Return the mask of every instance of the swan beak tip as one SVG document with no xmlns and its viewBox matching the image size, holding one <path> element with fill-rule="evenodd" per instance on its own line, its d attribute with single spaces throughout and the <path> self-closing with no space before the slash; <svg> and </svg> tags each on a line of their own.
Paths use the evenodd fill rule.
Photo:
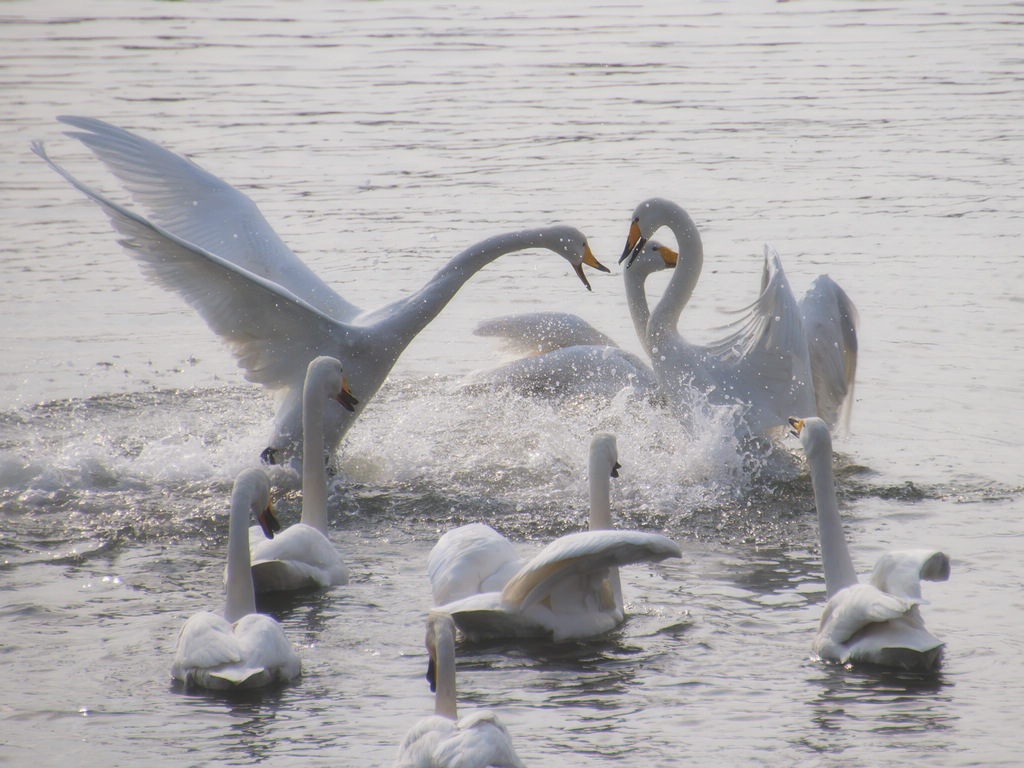
<svg viewBox="0 0 1024 768">
<path fill-rule="evenodd" d="M 611 270 L 599 262 L 593 254 L 588 243 L 585 247 L 583 259 L 583 264 L 590 266 L 598 270 L 609 274 Z"/>
<path fill-rule="evenodd" d="M 356 406 L 359 402 L 352 394 L 348 387 L 347 381 L 343 375 L 342 384 L 342 389 L 335 398 L 344 408 L 350 412 L 354 412 Z"/>
<path fill-rule="evenodd" d="M 592 288 L 583 270 L 582 264 L 578 265 L 573 265 L 576 273 L 587 289 L 588 291 L 592 291 Z"/>
<path fill-rule="evenodd" d="M 273 539 L 276 532 L 281 530 L 281 525 L 275 515 L 271 503 L 260 515 L 258 519 L 265 536 L 269 539 Z"/>
</svg>

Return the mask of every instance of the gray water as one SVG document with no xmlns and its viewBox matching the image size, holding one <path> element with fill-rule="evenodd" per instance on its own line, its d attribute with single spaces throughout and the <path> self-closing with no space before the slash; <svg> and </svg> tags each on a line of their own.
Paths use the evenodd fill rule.
<svg viewBox="0 0 1024 768">
<path fill-rule="evenodd" d="M 405 730 L 432 709 L 421 637 L 429 598 L 424 559 L 442 530 L 486 519 L 528 550 L 583 523 L 586 513 L 585 454 L 593 430 L 615 430 L 624 469 L 612 493 L 619 524 L 666 532 L 682 544 L 683 560 L 623 571 L 629 621 L 595 643 L 459 645 L 460 702 L 498 711 L 528 765 L 1018 765 L 1022 748 L 1022 519 L 1024 147 L 1024 7 L 1006 3 L 737 2 L 612 4 L 369 2 L 106 2 L 83 5 L 37 0 L 0 7 L 2 120 L 0 365 L 0 760 L 12 765 L 388 765 Z M 174 636 L 188 614 L 220 605 L 230 483 L 266 443 L 274 402 L 244 381 L 227 351 L 182 300 L 146 283 L 100 212 L 28 152 L 34 138 L 83 179 L 127 200 L 85 148 L 62 136 L 57 114 L 100 116 L 185 154 L 250 195 L 289 245 L 348 299 L 370 308 L 413 290 L 465 245 L 494 233 L 559 221 L 584 229 L 598 258 L 614 265 L 635 203 L 657 193 L 688 208 L 705 238 L 705 271 L 681 329 L 701 341 L 756 295 L 762 242 L 776 246 L 797 292 L 823 271 L 843 285 L 860 309 L 861 359 L 851 433 L 836 441 L 843 512 L 854 560 L 866 572 L 883 550 L 915 543 L 944 549 L 954 561 L 950 582 L 926 585 L 925 621 L 947 644 L 943 669 L 929 676 L 851 670 L 814 660 L 809 649 L 824 598 L 810 488 L 795 439 L 745 458 L 712 416 L 686 432 L 658 407 L 623 396 L 604 402 L 553 401 L 462 389 L 466 376 L 501 359 L 472 329 L 483 318 L 518 311 L 570 309 L 637 352 L 618 276 L 596 276 L 589 295 L 561 261 L 541 253 L 506 257 L 480 272 L 411 346 L 341 448 L 330 497 L 332 534 L 351 567 L 350 586 L 266 604 L 299 647 L 306 672 L 297 686 L 238 698 L 183 693 L 169 683 Z M 287 523 L 300 509 L 294 478 L 275 473 L 276 504 Z"/>
</svg>

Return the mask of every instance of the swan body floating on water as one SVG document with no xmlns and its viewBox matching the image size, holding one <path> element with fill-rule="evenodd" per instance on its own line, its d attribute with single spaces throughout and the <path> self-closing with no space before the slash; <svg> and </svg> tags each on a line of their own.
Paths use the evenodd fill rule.
<svg viewBox="0 0 1024 768">
<path fill-rule="evenodd" d="M 818 520 L 821 549 L 828 598 L 813 646 L 814 650 L 821 658 L 842 663 L 865 663 L 914 670 L 930 670 L 940 663 L 944 645 L 925 628 L 918 606 L 927 602 L 921 597 L 920 580 L 946 581 L 950 573 L 949 559 L 943 552 L 921 549 L 894 551 L 880 557 L 867 584 L 859 583 L 843 532 L 835 490 L 831 438 L 827 424 L 820 418 L 792 419 L 792 425 L 805 450 L 811 474 Z"/>
<path fill-rule="evenodd" d="M 136 202 L 150 210 L 150 219 L 139 215 L 80 182 L 48 157 L 41 142 L 33 142 L 33 151 L 76 188 L 100 205 L 122 237 L 121 244 L 139 261 L 145 274 L 159 285 L 182 296 L 227 344 L 249 380 L 282 394 L 274 434 L 266 455 L 280 462 L 300 453 L 302 383 L 307 363 L 321 354 L 340 358 L 353 389 L 360 393 L 361 406 L 350 412 L 336 405 L 325 412 L 325 440 L 332 454 L 345 433 L 379 389 L 402 352 L 473 274 L 503 254 L 535 248 L 547 249 L 568 260 L 589 290 L 583 264 L 608 272 L 594 257 L 583 233 L 566 225 L 531 229 L 491 236 L 456 255 L 419 290 L 376 310 L 362 311 L 323 282 L 283 243 L 247 195 L 188 160 L 127 131 L 92 118 L 63 116 L 57 119 L 79 130 L 68 133 L 86 145 L 125 185 Z"/>
<path fill-rule="evenodd" d="M 256 612 L 254 587 L 250 568 L 248 522 L 250 514 L 256 514 L 269 538 L 278 525 L 271 506 L 269 481 L 262 469 L 248 469 L 237 476 L 232 494 L 229 533 L 226 602 L 223 614 L 202 611 L 187 620 L 178 635 L 171 675 L 183 684 L 218 690 L 258 687 L 294 679 L 301 673 L 301 662 L 279 623 L 269 616 Z"/>
<path fill-rule="evenodd" d="M 635 210 L 623 255 L 627 271 L 649 238 L 664 225 L 674 234 L 679 250 L 677 265 L 663 296 L 649 316 L 645 331 L 645 345 L 664 395 L 673 403 L 683 402 L 692 386 L 705 393 L 712 402 L 741 406 L 746 427 L 755 434 L 784 425 L 793 413 L 803 416 L 819 415 L 835 425 L 841 405 L 851 408 L 857 355 L 856 310 L 844 291 L 827 276 L 819 277 L 801 302 L 796 301 L 777 253 L 767 245 L 760 294 L 722 340 L 706 346 L 687 343 L 678 332 L 678 321 L 697 284 L 704 260 L 700 235 L 690 216 L 680 206 L 659 197 L 642 202 Z"/>
<path fill-rule="evenodd" d="M 517 637 L 551 637 L 556 640 L 596 636 L 615 628 L 625 620 L 618 566 L 682 556 L 678 545 L 663 535 L 638 531 L 613 530 L 610 508 L 610 478 L 617 476 L 618 465 L 615 437 L 603 432 L 592 439 L 589 462 L 590 508 L 590 530 L 559 537 L 529 561 L 521 562 L 513 545 L 490 527 L 479 523 L 458 528 L 443 535 L 430 553 L 427 566 L 436 610 L 450 614 L 461 631 L 473 638 Z"/>
<path fill-rule="evenodd" d="M 303 390 L 303 440 L 302 505 L 301 520 L 268 540 L 257 525 L 250 528 L 253 579 L 258 593 L 327 587 L 348 584 L 348 571 L 337 549 L 328 537 L 327 494 L 326 466 L 323 460 L 323 412 L 328 401 L 336 401 L 348 410 L 358 403 L 349 390 L 339 360 L 323 355 L 309 363 Z"/>
<path fill-rule="evenodd" d="M 435 714 L 420 721 L 408 731 L 399 748 L 394 768 L 524 768 L 513 746 L 510 734 L 495 714 L 487 710 L 477 710 L 460 718 L 457 711 L 455 629 L 451 616 L 433 611 L 427 618 L 426 645 L 429 657 L 428 679 L 435 696 Z"/>
<path fill-rule="evenodd" d="M 626 387 L 632 387 L 638 396 L 651 396 L 658 392 L 657 379 L 651 367 L 639 356 L 623 349 L 612 339 L 575 314 L 560 312 L 537 312 L 504 316 L 481 321 L 473 332 L 477 335 L 497 338 L 507 351 L 527 355 L 492 369 L 474 374 L 473 385 L 513 386 L 521 390 L 562 396 L 581 393 L 610 398 Z M 655 271 L 675 267 L 677 252 L 653 240 L 648 240 L 629 269 L 623 271 L 628 306 L 638 336 L 643 345 L 649 313 L 645 290 L 645 279 Z"/>
</svg>

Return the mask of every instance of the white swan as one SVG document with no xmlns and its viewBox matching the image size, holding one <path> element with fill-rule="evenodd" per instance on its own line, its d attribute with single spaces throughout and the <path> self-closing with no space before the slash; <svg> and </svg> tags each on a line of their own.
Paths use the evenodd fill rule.
<svg viewBox="0 0 1024 768">
<path fill-rule="evenodd" d="M 399 748 L 394 768 L 481 768 L 492 767 L 523 768 L 523 764 L 516 753 L 507 729 L 491 711 L 478 710 L 459 718 L 457 711 L 455 641 L 455 628 L 450 615 L 433 612 L 427 618 L 426 646 L 429 656 L 428 679 L 435 694 L 435 715 L 421 720 L 408 731 Z"/>
<path fill-rule="evenodd" d="M 612 339 L 575 314 L 549 311 L 509 315 L 485 320 L 477 325 L 474 334 L 497 339 L 507 351 L 527 355 L 472 376 L 473 385 L 510 386 L 535 392 L 561 395 L 583 393 L 605 397 L 613 396 L 627 386 L 632 387 L 638 395 L 647 396 L 656 393 L 658 386 L 653 370 L 638 356 L 621 348 Z M 645 343 L 645 332 L 649 314 L 644 285 L 648 274 L 675 266 L 677 252 L 653 240 L 649 240 L 623 276 L 630 315 L 641 343 Z"/>
<path fill-rule="evenodd" d="M 334 586 L 348 584 L 348 571 L 337 549 L 328 537 L 327 494 L 326 468 L 323 459 L 323 413 L 326 404 L 332 400 L 349 409 L 358 403 L 349 391 L 339 360 L 322 355 L 309 363 L 303 390 L 303 441 L 302 504 L 301 521 L 268 540 L 257 525 L 250 528 L 250 544 L 252 548 L 252 576 L 258 593 Z"/>
<path fill-rule="evenodd" d="M 625 619 L 617 566 L 633 563 L 654 562 L 681 555 L 678 545 L 663 535 L 638 531 L 613 530 L 610 506 L 610 477 L 616 477 L 619 468 L 614 434 L 600 433 L 592 439 L 589 456 L 590 530 L 559 537 L 526 563 L 520 562 L 512 545 L 490 527 L 479 523 L 461 527 L 443 535 L 429 555 L 428 568 L 436 610 L 452 615 L 460 630 L 471 637 L 551 637 L 556 640 L 596 636 L 615 628 Z"/>
<path fill-rule="evenodd" d="M 825 275 L 818 278 L 801 303 L 796 302 L 777 253 L 767 245 L 760 295 L 722 340 L 706 346 L 687 343 L 678 332 L 678 320 L 698 281 L 704 259 L 700 235 L 690 216 L 674 202 L 654 197 L 640 204 L 635 210 L 622 260 L 630 261 L 661 226 L 668 226 L 677 240 L 679 256 L 675 271 L 662 297 L 647 321 L 645 346 L 665 395 L 675 404 L 683 400 L 692 385 L 707 394 L 710 402 L 741 405 L 746 426 L 754 433 L 784 425 L 791 414 L 809 416 L 817 414 L 835 424 L 841 404 L 851 407 L 856 363 L 856 310 L 844 292 Z"/>
<path fill-rule="evenodd" d="M 326 411 L 325 439 L 330 452 L 375 394 L 407 345 L 444 307 L 469 278 L 487 264 L 505 254 L 532 248 L 547 248 L 568 260 L 589 290 L 583 264 L 608 272 L 594 257 L 582 232 L 566 226 L 530 229 L 489 237 L 454 257 L 418 291 L 371 312 L 356 308 L 315 275 L 279 238 L 250 199 L 235 188 L 183 158 L 125 130 L 91 118 L 63 116 L 58 119 L 80 130 L 68 134 L 82 141 L 126 185 L 134 200 L 150 210 L 151 218 L 144 218 L 83 184 L 48 158 L 40 141 L 32 143 L 33 151 L 70 183 L 101 206 L 123 238 L 122 243 L 140 263 L 148 278 L 183 297 L 228 345 L 249 380 L 281 393 L 282 399 L 267 456 L 285 460 L 300 451 L 301 391 L 306 364 L 320 353 L 340 358 L 349 380 L 363 401 L 354 413 L 335 406 Z"/>
<path fill-rule="evenodd" d="M 249 561 L 248 519 L 251 513 L 258 516 L 267 536 L 271 536 L 276 523 L 271 505 L 269 480 L 261 469 L 248 469 L 237 475 L 231 499 L 225 610 L 222 615 L 210 612 L 198 613 L 187 620 L 178 635 L 171 675 L 181 683 L 213 689 L 251 688 L 294 679 L 302 672 L 300 659 L 277 621 L 267 615 L 256 613 L 255 596 Z"/>
<path fill-rule="evenodd" d="M 805 450 L 811 475 L 817 513 L 822 557 L 828 598 L 813 646 L 815 652 L 823 659 L 845 663 L 867 663 L 907 669 L 928 670 L 941 662 L 943 644 L 925 628 L 918 606 L 927 602 L 921 597 L 920 580 L 943 581 L 949 578 L 950 564 L 947 555 L 935 550 L 909 550 L 890 552 L 878 559 L 868 584 L 859 583 L 843 532 L 834 485 L 831 436 L 827 425 L 821 418 L 791 419 L 792 425 Z"/>
</svg>

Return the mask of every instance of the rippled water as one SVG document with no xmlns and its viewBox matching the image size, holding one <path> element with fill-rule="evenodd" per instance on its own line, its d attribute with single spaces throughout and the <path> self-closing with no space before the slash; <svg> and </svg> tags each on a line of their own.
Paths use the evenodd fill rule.
<svg viewBox="0 0 1024 768">
<path fill-rule="evenodd" d="M 577 5 L 380 2 L 105 2 L 83 10 L 43 0 L 0 7 L 0 81 L 4 86 L 0 335 L 0 606 L 4 684 L 0 689 L 0 760 L 15 765 L 388 765 L 405 730 L 430 709 L 421 626 L 429 601 L 424 558 L 441 530 L 484 518 L 530 549 L 584 521 L 586 445 L 594 429 L 615 430 L 624 469 L 612 497 L 621 524 L 668 532 L 683 545 L 683 560 L 623 571 L 631 618 L 620 630 L 592 644 L 459 645 L 460 699 L 499 711 L 528 765 L 788 765 L 1017 764 L 1020 751 L 1021 581 L 1024 223 L 1020 153 L 1022 6 L 972 3 L 732 2 Z M 622 396 L 608 402 L 551 401 L 462 388 L 465 375 L 500 358 L 472 329 L 479 319 L 518 310 L 571 309 L 637 352 L 618 277 L 596 277 L 588 295 L 561 261 L 537 253 L 504 258 L 481 272 L 411 346 L 343 446 L 330 500 L 333 534 L 350 563 L 351 586 L 263 606 L 281 620 L 304 657 L 303 681 L 285 690 L 235 698 L 185 694 L 171 687 L 168 668 L 176 630 L 188 614 L 220 604 L 229 484 L 265 443 L 274 404 L 246 383 L 219 342 L 179 299 L 145 283 L 99 212 L 27 151 L 34 138 L 79 176 L 119 196 L 119 188 L 80 145 L 62 137 L 57 114 L 96 115 L 180 151 L 250 194 L 291 247 L 347 298 L 370 308 L 416 288 L 461 247 L 496 232 L 559 221 L 582 227 L 604 263 L 615 263 L 634 204 L 655 193 L 689 209 L 705 238 L 705 272 L 681 327 L 699 340 L 754 297 L 763 241 L 776 246 L 797 291 L 827 270 L 858 303 L 862 355 L 852 433 L 838 441 L 840 496 L 855 561 L 865 571 L 886 548 L 917 542 L 943 548 L 954 560 L 950 582 L 926 585 L 926 622 L 947 644 L 944 669 L 927 676 L 845 670 L 810 658 L 810 644 L 824 598 L 809 483 L 792 439 L 745 457 L 713 417 L 687 432 L 651 404 Z M 275 496 L 287 522 L 300 508 L 294 480 L 279 472 Z"/>
</svg>

